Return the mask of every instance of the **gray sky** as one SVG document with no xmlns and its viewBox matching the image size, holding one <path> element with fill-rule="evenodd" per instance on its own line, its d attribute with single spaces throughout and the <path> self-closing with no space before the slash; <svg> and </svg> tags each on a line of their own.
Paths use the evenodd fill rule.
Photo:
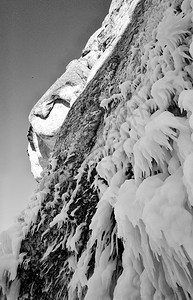
<svg viewBox="0 0 193 300">
<path fill-rule="evenodd" d="M 32 107 L 58 77 L 65 71 L 65 67 L 72 59 L 80 57 L 81 51 L 84 47 L 89 37 L 100 27 L 103 20 L 108 11 L 111 0 L 0 0 L 0 37 L 1 41 L 0 58 L 0 146 L 0 231 L 11 225 L 13 217 L 19 213 L 27 204 L 36 185 L 30 170 L 30 166 L 26 152 L 27 148 L 28 115 Z"/>
</svg>

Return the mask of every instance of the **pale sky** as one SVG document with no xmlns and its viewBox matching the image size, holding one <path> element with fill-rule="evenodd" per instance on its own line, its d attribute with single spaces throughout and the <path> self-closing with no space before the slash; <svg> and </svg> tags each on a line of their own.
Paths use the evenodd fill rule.
<svg viewBox="0 0 193 300">
<path fill-rule="evenodd" d="M 1 40 L 0 59 L 0 146 L 0 231 L 10 226 L 13 222 L 13 218 L 27 205 L 35 187 L 36 183 L 30 170 L 30 165 L 27 154 L 27 133 L 29 125 L 28 120 L 28 116 L 32 107 L 58 77 L 65 71 L 65 67 L 72 59 L 80 57 L 81 51 L 84 47 L 89 37 L 100 27 L 102 22 L 108 11 L 111 0 L 0 0 L 0 36 Z"/>
</svg>

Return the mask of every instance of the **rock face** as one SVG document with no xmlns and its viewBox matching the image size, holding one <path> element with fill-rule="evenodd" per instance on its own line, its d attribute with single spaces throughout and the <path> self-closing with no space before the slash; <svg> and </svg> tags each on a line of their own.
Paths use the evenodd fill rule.
<svg viewBox="0 0 193 300">
<path fill-rule="evenodd" d="M 37 103 L 30 114 L 29 151 L 34 175 L 39 182 L 35 194 L 28 207 L 23 211 L 18 219 L 17 242 L 10 244 L 9 251 L 1 246 L 0 258 L 9 253 L 17 266 L 11 269 L 10 264 L 0 265 L 1 294 L 7 295 L 7 299 L 72 300 L 80 299 L 91 300 L 121 300 L 193 299 L 193 148 L 192 121 L 193 103 L 193 0 L 138 0 L 128 1 L 114 0 L 101 28 L 91 38 L 83 51 L 81 59 L 71 62 L 65 72 Z M 5 245 L 6 233 L 0 237 L 1 244 Z"/>
<path fill-rule="evenodd" d="M 30 159 L 32 172 L 36 180 L 39 181 L 42 176 L 42 172 L 46 166 L 49 157 L 55 145 L 57 133 L 59 132 L 62 125 L 70 108 L 78 97 L 82 92 L 87 84 L 109 55 L 117 42 L 128 23 L 133 9 L 138 1 L 113 1 L 108 14 L 103 23 L 100 29 L 97 30 L 89 40 L 82 52 L 82 56 L 78 60 L 74 60 L 66 67 L 66 71 L 50 88 L 37 103 L 33 108 L 29 116 L 29 120 L 31 125 L 28 134 L 28 139 L 29 143 L 28 148 L 28 152 Z"/>
</svg>

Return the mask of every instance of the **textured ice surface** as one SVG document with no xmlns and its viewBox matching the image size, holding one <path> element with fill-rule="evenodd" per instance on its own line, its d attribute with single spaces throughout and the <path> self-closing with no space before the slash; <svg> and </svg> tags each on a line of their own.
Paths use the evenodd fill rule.
<svg viewBox="0 0 193 300">
<path fill-rule="evenodd" d="M 76 186 L 69 201 L 53 219 L 48 228 L 57 227 L 58 231 L 67 218 L 69 208 L 80 187 L 85 165 L 90 160 L 88 164 L 88 178 L 95 165 L 96 174 L 93 185 L 98 193 L 99 201 L 89 226 L 89 238 L 82 254 L 78 258 L 78 249 L 82 231 L 84 231 L 84 222 L 78 225 L 57 245 L 57 237 L 46 249 L 41 259 L 45 262 L 55 250 L 64 242 L 68 251 L 75 254 L 67 258 L 68 267 L 74 272 L 68 286 L 69 300 L 75 300 L 75 293 L 81 299 L 83 287 L 88 286 L 85 299 L 108 300 L 125 300 L 192 299 L 193 291 L 193 176 L 193 85 L 193 49 L 192 35 L 193 25 L 193 1 L 185 0 L 183 1 L 161 1 L 156 15 L 158 26 L 152 31 L 153 25 L 147 22 L 146 36 L 142 31 L 131 48 L 130 62 L 124 82 L 120 83 L 115 93 L 101 101 L 101 107 L 105 108 L 105 117 L 102 135 L 103 144 L 98 147 L 95 153 L 86 158 L 79 170 Z M 13 289 L 19 284 L 15 280 L 17 264 L 20 258 L 16 257 L 19 245 L 17 238 L 10 238 L 6 232 L 1 238 L 0 274 L 2 279 L 4 271 L 8 272 L 13 280 Z M 48 178 L 44 177 L 32 202 L 23 214 L 23 228 L 18 232 L 26 233 L 29 229 L 30 224 L 35 223 L 40 206 L 48 190 L 52 175 Z M 59 196 L 60 179 L 53 189 L 55 202 Z M 108 56 L 111 48 L 96 65 L 96 71 Z M 56 168 L 57 164 L 56 160 L 50 160 L 51 171 L 55 171 L 58 176 Z M 138 1 L 131 1 L 131 10 Z M 64 193 L 61 198 L 64 202 L 68 195 Z M 2 280 L 1 285 L 5 289 L 5 284 Z M 47 233 L 43 232 L 41 239 Z"/>
</svg>

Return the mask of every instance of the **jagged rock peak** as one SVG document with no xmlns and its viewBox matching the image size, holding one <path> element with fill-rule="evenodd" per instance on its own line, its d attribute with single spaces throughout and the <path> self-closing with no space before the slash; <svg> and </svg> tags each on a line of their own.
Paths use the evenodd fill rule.
<svg viewBox="0 0 193 300">
<path fill-rule="evenodd" d="M 137 1 L 113 1 L 108 15 L 103 23 L 102 28 L 89 41 L 80 60 L 85 59 L 83 72 L 74 71 L 75 61 L 66 70 L 73 70 L 73 82 L 63 75 L 46 93 L 32 111 L 30 118 L 31 125 L 29 135 L 35 153 L 48 147 L 41 178 L 31 202 L 18 218 L 17 225 L 0 235 L 0 283 L 2 287 L 1 293 L 6 299 L 73 300 L 159 300 L 184 300 L 193 299 L 193 180 L 192 166 L 193 162 L 193 104 L 193 0 L 139 0 Z M 89 56 L 90 51 L 103 52 L 92 65 Z M 64 108 L 65 119 L 59 119 L 58 112 Z M 36 126 L 40 120 L 47 122 L 47 127 Z"/>
<path fill-rule="evenodd" d="M 112 1 L 109 12 L 102 24 L 102 25 L 90 38 L 82 52 L 81 57 L 70 62 L 66 68 L 66 70 L 62 76 L 55 82 L 34 106 L 29 116 L 30 128 L 28 135 L 29 144 L 28 149 L 32 172 L 36 180 L 40 181 L 42 172 L 46 166 L 50 154 L 54 147 L 57 135 L 70 108 L 82 92 L 89 82 L 108 56 L 114 47 L 128 23 L 132 11 L 138 1 L 131 1 L 131 5 L 129 5 L 128 1 Z"/>
</svg>

